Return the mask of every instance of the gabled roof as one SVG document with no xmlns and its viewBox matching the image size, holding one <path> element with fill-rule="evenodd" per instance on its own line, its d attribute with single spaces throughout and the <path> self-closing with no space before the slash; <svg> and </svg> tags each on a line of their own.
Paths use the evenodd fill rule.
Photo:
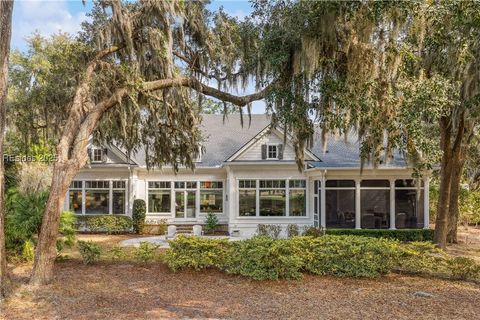
<svg viewBox="0 0 480 320">
<path fill-rule="evenodd" d="M 229 115 L 224 119 L 224 115 L 219 115 L 205 114 L 202 121 L 201 128 L 205 141 L 203 145 L 206 151 L 202 156 L 201 161 L 195 165 L 199 168 L 206 167 L 220 167 L 240 150 L 245 147 L 257 137 L 267 130 L 270 124 L 270 116 L 263 114 L 252 114 L 250 125 L 248 116 L 244 114 L 244 124 L 242 127 L 239 114 L 233 114 Z M 327 152 L 323 153 L 321 138 L 321 130 L 316 130 L 313 147 L 306 151 L 318 158 L 321 161 L 309 161 L 309 167 L 330 168 L 353 168 L 360 167 L 360 159 L 359 144 L 357 135 L 353 133 L 349 134 L 346 140 L 343 136 L 328 135 L 327 140 Z M 380 167 L 407 167 L 400 153 L 396 152 L 392 161 L 388 164 L 381 165 Z M 146 166 L 144 150 L 139 150 L 136 154 L 132 155 L 133 160 L 140 166 Z"/>
</svg>

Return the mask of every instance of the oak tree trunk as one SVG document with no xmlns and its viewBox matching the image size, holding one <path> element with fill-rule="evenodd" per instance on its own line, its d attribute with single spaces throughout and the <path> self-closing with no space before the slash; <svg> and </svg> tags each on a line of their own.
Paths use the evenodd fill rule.
<svg viewBox="0 0 480 320">
<path fill-rule="evenodd" d="M 5 296 L 8 278 L 7 273 L 6 253 L 5 242 L 5 216 L 4 193 L 5 184 L 4 173 L 4 163 L 3 150 L 5 126 L 6 107 L 6 103 L 8 84 L 8 65 L 10 48 L 11 32 L 11 26 L 13 6 L 13 1 L 6 0 L 8 1 L 0 1 L 0 300 Z"/>
<path fill-rule="evenodd" d="M 449 203 L 450 210 L 448 226 L 447 243 L 458 243 L 457 231 L 459 216 L 459 202 L 460 186 L 465 160 L 465 148 L 463 147 L 460 153 L 459 160 L 453 169 L 451 185 L 450 204 Z"/>
</svg>

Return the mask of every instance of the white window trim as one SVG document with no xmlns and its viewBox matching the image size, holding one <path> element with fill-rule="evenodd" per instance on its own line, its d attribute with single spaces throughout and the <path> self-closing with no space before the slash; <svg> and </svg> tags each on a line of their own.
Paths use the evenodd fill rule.
<svg viewBox="0 0 480 320">
<path fill-rule="evenodd" d="M 266 154 L 266 160 L 279 160 L 279 155 L 278 144 L 274 144 L 270 143 L 271 144 L 266 144 L 266 149 L 267 147 Z M 275 147 L 275 152 L 276 156 L 274 157 L 270 157 L 269 147 Z M 265 180 L 263 179 L 262 179 L 260 180 Z"/>
<path fill-rule="evenodd" d="M 236 205 L 237 203 L 236 218 L 242 220 L 254 219 L 259 220 L 271 220 L 298 219 L 302 220 L 306 219 L 310 219 L 309 210 L 309 200 L 308 202 L 310 188 L 309 187 L 308 178 L 301 177 L 303 178 L 296 178 L 274 179 L 270 178 L 262 179 L 240 178 L 236 178 L 237 194 Z M 260 216 L 260 190 L 285 190 L 285 199 L 286 203 L 285 207 L 286 211 L 286 215 L 282 216 Z M 241 216 L 239 203 L 240 199 L 240 190 L 256 190 L 256 212 L 255 216 Z M 305 215 L 301 216 L 292 216 L 289 211 L 290 205 L 290 189 L 295 190 L 305 190 L 306 197 L 305 200 Z M 285 183 L 285 188 L 260 188 L 260 181 L 264 181 L 266 180 L 284 180 L 286 184 Z M 256 188 L 240 188 L 239 184 L 240 180 L 256 180 Z M 305 188 L 290 188 L 290 180 L 305 180 Z"/>
<path fill-rule="evenodd" d="M 128 215 L 128 202 L 127 204 L 128 194 L 127 189 L 128 183 L 128 179 L 84 179 L 80 180 L 76 179 L 72 181 L 80 181 L 82 186 L 81 188 L 69 188 L 67 192 L 66 199 L 66 210 L 70 210 L 69 195 L 70 191 L 82 191 L 82 213 L 75 213 L 76 215 L 95 216 L 109 215 L 122 216 Z M 108 213 L 98 213 L 86 214 L 86 190 L 108 190 L 109 198 L 109 208 Z M 113 190 L 117 191 L 124 190 L 125 198 L 124 213 L 120 214 L 113 214 Z M 86 188 L 86 181 L 109 181 L 109 188 Z M 113 188 L 113 181 L 125 181 L 125 188 Z"/>
<path fill-rule="evenodd" d="M 103 149 L 95 147 L 92 147 L 91 150 L 91 156 L 92 154 L 91 162 L 94 163 L 102 163 L 104 159 L 104 156 Z M 95 153 L 96 151 L 100 151 L 100 160 L 95 160 Z"/>
</svg>

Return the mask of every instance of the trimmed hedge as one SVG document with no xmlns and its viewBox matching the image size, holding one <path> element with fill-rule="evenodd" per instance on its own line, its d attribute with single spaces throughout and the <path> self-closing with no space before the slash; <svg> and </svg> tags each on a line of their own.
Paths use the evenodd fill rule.
<svg viewBox="0 0 480 320">
<path fill-rule="evenodd" d="M 434 230 L 430 229 L 399 229 L 395 230 L 383 229 L 326 229 L 325 231 L 327 235 L 352 235 L 370 237 L 378 238 L 393 239 L 398 240 L 403 242 L 418 241 L 432 241 L 433 239 Z"/>
<path fill-rule="evenodd" d="M 146 202 L 142 199 L 135 199 L 133 203 L 132 218 L 132 224 L 134 232 L 138 234 L 142 234 L 144 228 L 146 216 Z"/>
<path fill-rule="evenodd" d="M 77 229 L 84 228 L 91 232 L 104 232 L 108 234 L 115 234 L 128 232 L 132 232 L 132 220 L 129 216 L 113 215 L 93 215 L 89 216 L 83 215 L 81 216 L 77 216 Z"/>
</svg>

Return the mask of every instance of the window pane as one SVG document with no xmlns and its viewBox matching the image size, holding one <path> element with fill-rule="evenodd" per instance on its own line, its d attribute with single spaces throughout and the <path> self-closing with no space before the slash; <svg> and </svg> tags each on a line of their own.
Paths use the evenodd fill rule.
<svg viewBox="0 0 480 320">
<path fill-rule="evenodd" d="M 254 190 L 239 190 L 239 215 L 242 216 L 255 216 L 256 214 L 256 191 Z"/>
<path fill-rule="evenodd" d="M 390 197 L 390 190 L 361 190 L 361 222 L 362 228 L 389 228 Z"/>
<path fill-rule="evenodd" d="M 185 188 L 185 182 L 175 182 L 175 188 Z"/>
<path fill-rule="evenodd" d="M 200 212 L 207 213 L 223 213 L 223 190 L 201 190 L 200 195 Z"/>
<path fill-rule="evenodd" d="M 196 207 L 196 192 L 194 191 L 191 191 L 187 192 L 187 200 L 186 217 L 189 218 L 193 218 L 195 217 Z"/>
<path fill-rule="evenodd" d="M 261 180 L 259 181 L 260 185 L 260 188 L 285 188 L 285 180 Z"/>
<path fill-rule="evenodd" d="M 256 180 L 239 180 L 239 188 L 256 188 Z"/>
<path fill-rule="evenodd" d="M 389 181 L 387 180 L 362 180 L 361 183 L 361 187 L 384 187 L 389 188 L 390 186 Z"/>
<path fill-rule="evenodd" d="M 417 190 L 413 189 L 414 190 L 396 190 L 395 193 L 395 227 L 399 229 L 406 228 L 423 228 L 424 224 L 424 219 L 423 192 L 421 192 L 421 196 L 417 198 Z"/>
<path fill-rule="evenodd" d="M 286 194 L 285 190 L 260 190 L 260 216 L 286 216 Z"/>
<path fill-rule="evenodd" d="M 69 194 L 69 210 L 77 214 L 82 214 L 82 192 L 80 191 L 70 191 Z"/>
<path fill-rule="evenodd" d="M 115 214 L 125 214 L 125 191 L 113 191 L 112 208 L 112 213 Z"/>
<path fill-rule="evenodd" d="M 184 218 L 184 213 L 185 201 L 184 192 L 182 191 L 178 191 L 180 192 L 175 192 L 175 217 L 178 218 Z"/>
<path fill-rule="evenodd" d="M 306 186 L 306 181 L 304 180 L 290 180 L 289 183 L 289 187 L 292 188 L 305 188 Z"/>
<path fill-rule="evenodd" d="M 209 189 L 213 188 L 214 189 L 218 188 L 219 189 L 223 188 L 223 183 L 220 181 L 204 181 L 200 182 L 200 188 L 203 189 Z"/>
<path fill-rule="evenodd" d="M 342 187 L 340 188 L 347 187 L 355 187 L 355 181 L 351 180 L 327 180 L 326 183 L 326 187 Z"/>
<path fill-rule="evenodd" d="M 355 190 L 326 190 L 326 228 L 355 228 Z"/>
<path fill-rule="evenodd" d="M 87 190 L 85 194 L 85 214 L 109 214 L 109 190 L 99 190 L 97 191 Z"/>
<path fill-rule="evenodd" d="M 125 189 L 125 181 L 115 181 L 111 182 L 113 183 L 112 187 L 115 189 Z"/>
<path fill-rule="evenodd" d="M 171 212 L 171 195 L 170 191 L 166 190 L 156 191 L 151 191 L 150 189 L 149 193 L 148 202 L 149 207 L 148 210 L 149 213 L 162 213 Z"/>
<path fill-rule="evenodd" d="M 81 189 L 82 187 L 82 181 L 72 181 L 71 186 L 70 184 L 70 189 Z"/>
<path fill-rule="evenodd" d="M 186 188 L 189 189 L 195 189 L 197 185 L 197 183 L 195 182 L 186 182 Z"/>
<path fill-rule="evenodd" d="M 289 197 L 289 211 L 290 216 L 306 216 L 306 191 L 304 190 L 290 190 Z"/>
<path fill-rule="evenodd" d="M 86 181 L 85 184 L 85 188 L 94 189 L 109 189 L 109 181 Z"/>
</svg>

